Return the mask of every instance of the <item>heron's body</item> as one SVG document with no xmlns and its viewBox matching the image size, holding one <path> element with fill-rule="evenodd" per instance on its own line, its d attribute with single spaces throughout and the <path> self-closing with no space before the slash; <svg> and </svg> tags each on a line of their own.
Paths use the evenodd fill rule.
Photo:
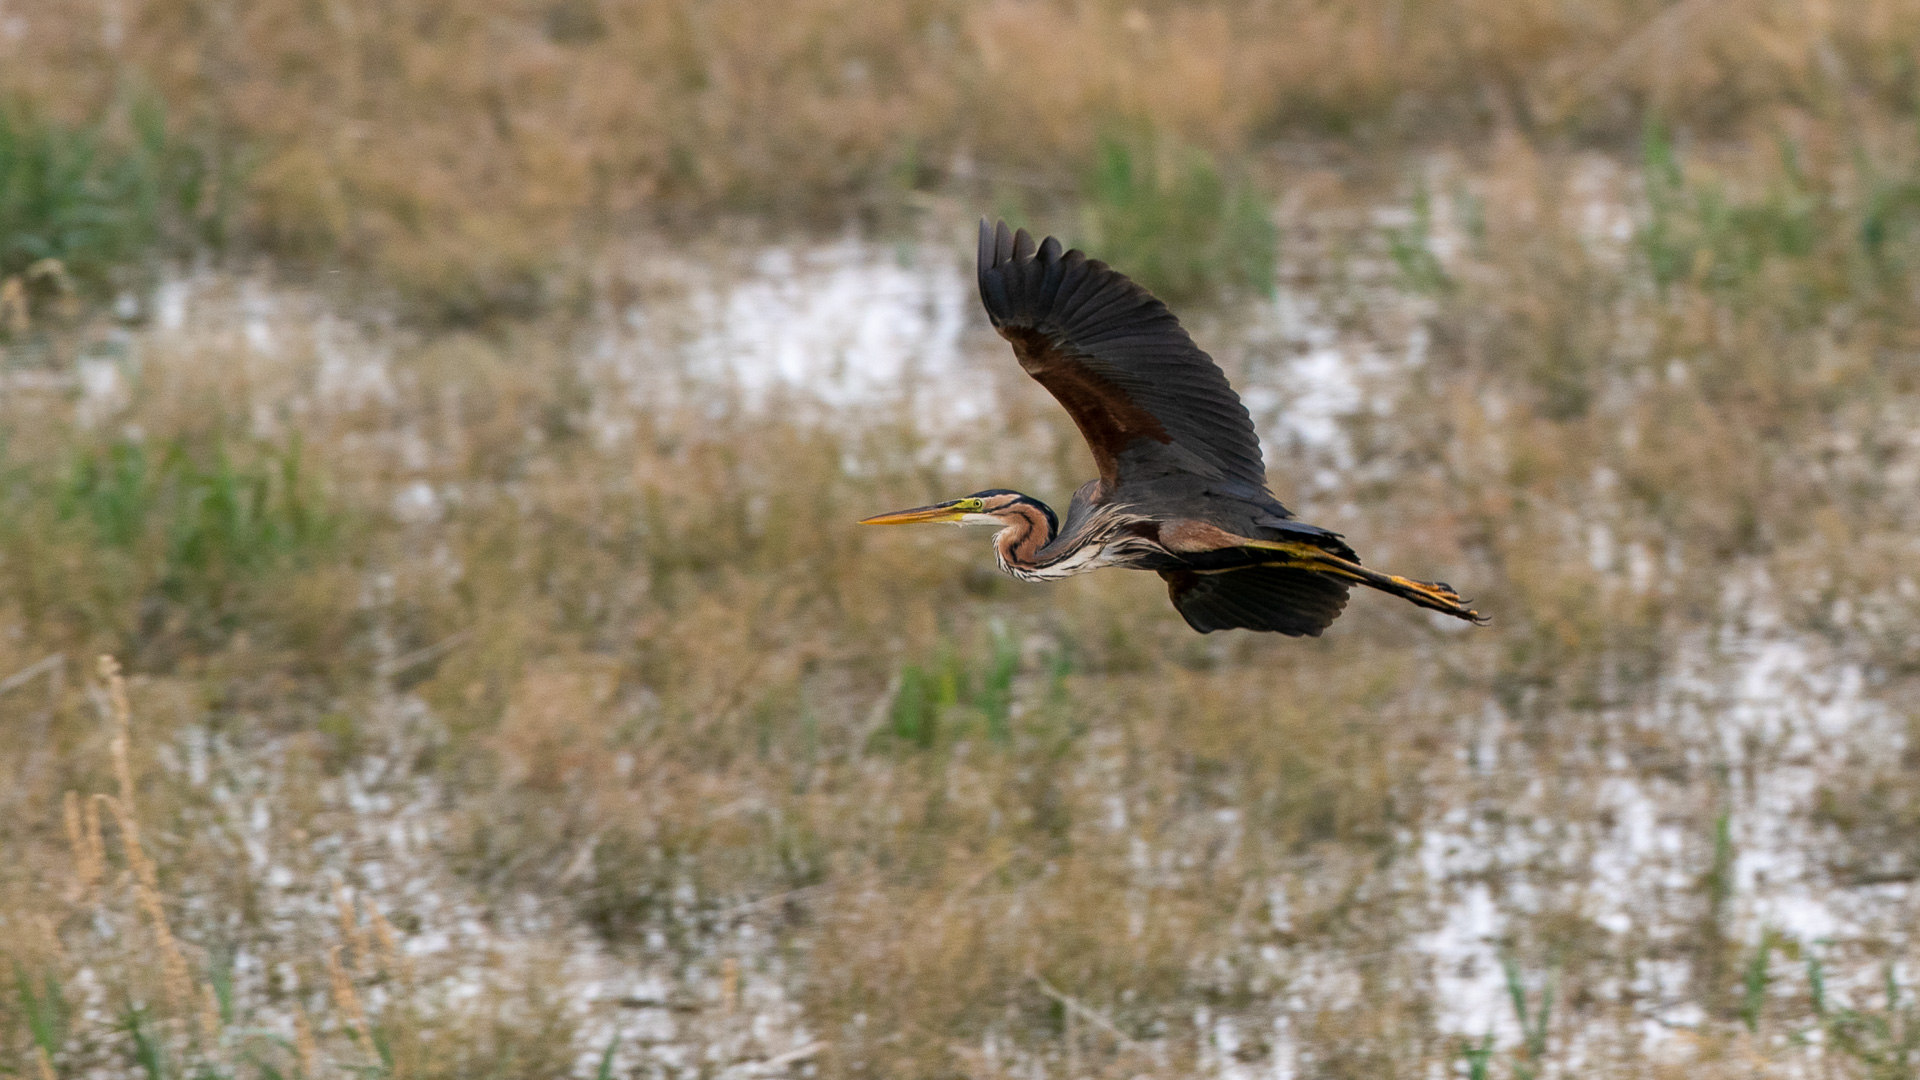
<svg viewBox="0 0 1920 1080">
<path fill-rule="evenodd" d="M 1094 455 L 1101 476 L 1081 487 L 1069 504 L 1064 525 L 1043 502 L 999 488 L 945 503 L 867 519 L 876 525 L 932 521 L 999 526 L 994 547 L 1000 568 L 1022 580 L 1043 582 L 1110 566 L 1159 572 L 1176 607 L 1197 631 L 1243 628 L 1316 636 L 1341 613 L 1351 584 L 1364 584 L 1460 618 L 1481 621 L 1448 586 L 1378 573 L 1364 567 L 1339 534 L 1299 521 L 1270 493 L 1252 419 L 1222 373 L 1160 301 L 1117 272 L 1050 238 L 1036 248 L 1029 235 L 981 224 L 979 288 L 992 323 L 1011 344 L 1022 367 L 1053 394 L 1073 417 Z"/>
</svg>

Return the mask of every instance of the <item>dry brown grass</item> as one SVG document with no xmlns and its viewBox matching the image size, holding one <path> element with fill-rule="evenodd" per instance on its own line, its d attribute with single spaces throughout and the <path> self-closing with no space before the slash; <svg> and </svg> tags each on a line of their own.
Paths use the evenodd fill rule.
<svg viewBox="0 0 1920 1080">
<path fill-rule="evenodd" d="M 1912 877 L 1910 764 L 1873 755 L 1870 733 L 1837 736 L 1814 794 L 1776 812 L 1766 787 L 1803 752 L 1741 721 L 1744 635 L 1783 636 L 1864 680 L 1858 704 L 1913 723 L 1913 366 L 1906 270 L 1866 266 L 1846 217 L 1864 189 L 1843 155 L 1808 140 L 1822 223 L 1817 244 L 1729 276 L 1706 233 L 1675 232 L 1686 274 L 1658 287 L 1644 252 L 1593 236 L 1592 210 L 1638 206 L 1632 170 L 1511 137 L 1474 168 L 1436 163 L 1442 231 L 1483 207 L 1484 228 L 1459 232 L 1439 297 L 1402 296 L 1381 246 L 1334 184 L 1296 211 L 1300 287 L 1363 341 L 1428 334 L 1427 360 L 1377 383 L 1392 409 L 1352 416 L 1337 495 L 1309 484 L 1325 453 L 1301 447 L 1275 462 L 1281 493 L 1348 533 L 1373 562 L 1467 585 L 1498 621 L 1486 632 L 1444 633 L 1415 612 L 1362 597 L 1325 641 L 1191 636 L 1152 581 L 1107 574 L 1034 590 L 998 578 L 953 534 L 871 536 L 847 524 L 865 512 L 997 481 L 1056 496 L 1088 468 L 1064 418 L 1006 369 L 1001 422 L 955 438 L 970 460 L 960 475 L 896 418 L 749 407 L 722 388 L 642 395 L 592 355 L 619 322 L 548 320 L 489 336 L 348 328 L 284 293 L 261 352 L 208 278 L 192 331 L 149 331 L 125 401 L 11 393 L 1 657 L 11 671 L 53 651 L 126 650 L 140 735 L 126 743 L 65 695 L 46 729 L 56 768 L 14 772 L 4 948 L 27 972 L 73 984 L 81 967 L 151 1010 L 175 1060 L 416 1076 L 592 1074 L 618 1006 L 585 1004 L 566 960 L 591 944 L 662 975 L 678 1046 L 840 1076 L 1191 1075 L 1283 1060 L 1309 1075 L 1369 1077 L 1465 1067 L 1428 907 L 1483 889 L 1533 1007 L 1557 986 L 1546 1043 L 1501 1042 L 1492 1076 L 1576 1067 L 1586 1075 L 1801 1075 L 1815 1060 L 1788 1035 L 1821 1030 L 1838 1075 L 1885 1076 L 1906 1014 L 1861 990 L 1913 943 L 1884 923 L 1835 945 L 1780 944 L 1750 1028 L 1742 980 L 1761 946 L 1763 885 L 1734 885 L 1732 858 L 1771 814 L 1832 848 L 1820 895 L 1845 904 Z M 180 504 L 160 499 L 128 548 L 105 543 L 71 477 L 131 424 L 148 447 L 205 448 L 215 427 L 239 476 L 299 439 L 330 532 L 256 556 L 185 562 Z M 1654 790 L 1677 847 L 1613 924 L 1591 854 L 1615 842 L 1621 783 Z M 1020 653 L 1004 737 L 978 695 L 957 694 L 925 739 L 891 737 L 890 703 L 905 665 L 983 686 L 1001 633 Z M 129 958 L 116 950 L 165 925 L 195 982 L 244 953 L 236 1018 L 211 1022 L 164 949 Z M 639 260 L 593 267 L 602 291 L 670 323 L 690 285 Z M 406 944 L 447 924 L 438 896 L 457 893 L 522 938 L 411 956 Z M 115 786 L 152 866 L 126 848 L 95 870 L 95 827 L 62 796 Z M 55 1069 L 105 1067 L 126 1043 L 108 1021 L 76 1021 Z M 1756 206 L 1779 176 L 1769 154 L 1691 171 Z M 1243 382 L 1269 363 L 1226 311 L 1196 319 Z M 1852 1013 L 1817 1002 L 1805 972 L 1821 956 Z M 1430 878 L 1432 853 L 1456 829 L 1472 866 Z M 669 1068 L 629 1036 L 618 1060 L 634 1076 Z M 671 370 L 672 338 L 639 347 L 643 374 Z M 431 839 L 393 848 L 388 822 L 431 822 Z M 1657 1049 L 1647 1023 L 1677 1015 L 1690 1033 Z M 8 1046 L 28 1046 L 12 1003 L 0 1007 Z M 966 349 L 1000 347 L 976 327 Z"/>
<path fill-rule="evenodd" d="M 390 288 L 454 319 L 524 311 L 572 295 L 562 254 L 603 234 L 607 224 L 737 210 L 821 221 L 898 206 L 906 190 L 1009 182 L 1074 187 L 1102 134 L 1145 130 L 1225 156 L 1259 155 L 1280 135 L 1355 136 L 1369 153 L 1510 128 L 1615 143 L 1634 137 L 1649 110 L 1710 137 L 1767 130 L 1781 109 L 1810 109 L 1828 117 L 1909 105 L 1908 45 L 1920 23 L 1912 0 L 1809 4 L 1762 0 L 1615 1 L 1571 5 L 1545 0 L 1289 0 L 1154 4 L 925 0 L 878 4 L 578 0 L 311 4 L 265 0 L 219 6 L 158 0 L 103 7 L 27 0 L 9 6 L 10 33 L 0 38 L 0 87 L 74 118 L 98 114 L 116 97 L 150 86 L 172 104 L 176 124 L 251 161 L 250 233 L 277 254 L 370 266 Z M 1336 139 L 1319 156 L 1367 168 Z"/>
</svg>

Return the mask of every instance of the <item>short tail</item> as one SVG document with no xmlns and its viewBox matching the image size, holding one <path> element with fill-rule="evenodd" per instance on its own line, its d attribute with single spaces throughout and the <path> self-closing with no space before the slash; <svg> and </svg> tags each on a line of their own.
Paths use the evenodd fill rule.
<svg viewBox="0 0 1920 1080">
<path fill-rule="evenodd" d="M 1428 582 L 1382 573 L 1308 543 L 1277 541 L 1251 541 L 1245 545 L 1255 549 L 1284 553 L 1288 558 L 1268 565 L 1312 570 L 1367 586 L 1399 597 L 1422 607 L 1481 625 L 1488 623 L 1489 619 L 1469 606 L 1450 585 L 1442 582 Z"/>
</svg>

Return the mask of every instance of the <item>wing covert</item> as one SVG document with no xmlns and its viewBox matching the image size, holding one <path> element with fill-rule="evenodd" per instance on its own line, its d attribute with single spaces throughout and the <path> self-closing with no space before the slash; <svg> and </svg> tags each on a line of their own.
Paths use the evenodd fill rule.
<svg viewBox="0 0 1920 1080">
<path fill-rule="evenodd" d="M 1013 233 L 1003 221 L 994 227 L 981 220 L 978 261 L 979 289 L 992 324 L 1012 345 L 1023 369 L 1050 391 L 1073 418 L 1096 459 L 1105 491 L 1172 473 L 1185 473 L 1211 480 L 1234 480 L 1266 491 L 1265 468 L 1250 415 L 1213 359 L 1199 348 L 1164 304 L 1124 275 L 1051 237 L 1037 245 L 1024 229 Z"/>
</svg>

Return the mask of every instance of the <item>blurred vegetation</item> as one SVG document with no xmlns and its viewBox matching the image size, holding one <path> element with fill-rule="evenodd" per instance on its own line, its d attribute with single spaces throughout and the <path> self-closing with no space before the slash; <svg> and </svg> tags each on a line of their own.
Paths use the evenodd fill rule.
<svg viewBox="0 0 1920 1080">
<path fill-rule="evenodd" d="M 1018 645 L 1002 632 L 996 633 L 981 671 L 972 670 L 967 657 L 946 645 L 932 664 L 907 664 L 901 668 L 892 698 L 889 726 L 884 733 L 902 747 L 926 749 L 961 738 L 985 736 L 990 744 L 1002 745 L 1009 741 L 1013 682 L 1022 665 Z"/>
<path fill-rule="evenodd" d="M 1169 303 L 1197 298 L 1228 285 L 1270 294 L 1278 255 L 1278 236 L 1264 199 L 1244 185 L 1229 186 L 1208 154 L 1192 148 L 1140 149 L 1120 139 L 1106 139 L 1098 146 L 1097 162 L 1081 188 L 1082 238 L 1075 243 L 1125 271 Z"/>
<path fill-rule="evenodd" d="M 1813 257 L 1823 234 L 1847 246 L 1859 241 L 1864 255 L 1876 255 L 1890 225 L 1877 194 L 1860 206 L 1846 207 L 1829 192 L 1819 192 L 1801 164 L 1799 148 L 1788 138 L 1779 139 L 1779 166 L 1768 179 L 1766 191 L 1748 199 L 1732 196 L 1714 179 L 1688 181 L 1670 133 L 1661 124 L 1651 123 L 1644 138 L 1643 153 L 1648 212 L 1639 238 L 1655 282 L 1664 291 L 1682 278 L 1729 292 L 1747 284 L 1774 260 L 1799 262 Z M 1812 308 L 1829 297 L 1811 296 Z M 1869 232 L 1868 220 L 1879 221 Z"/>
<path fill-rule="evenodd" d="M 786 1066 L 834 1077 L 1217 1075 L 1237 1066 L 1328 1077 L 1914 1075 L 1914 940 L 1878 924 L 1841 943 L 1796 939 L 1761 918 L 1743 856 L 1762 811 L 1806 838 L 1812 882 L 1864 910 L 1920 873 L 1916 763 L 1878 723 L 1920 733 L 1919 568 L 1920 148 L 1909 103 L 1914 5 L 1564 3 L 800 4 L 778 21 L 743 3 L 326 5 L 144 3 L 108 35 L 97 10 L 26 0 L 0 46 L 9 278 L 47 305 L 62 287 L 44 260 L 103 297 L 152 257 L 243 241 L 281 263 L 359 268 L 429 322 L 396 329 L 299 292 L 208 274 L 185 326 L 130 328 L 83 314 L 0 362 L 0 847 L 0 947 L 16 978 L 0 1005 L 0 1063 L 40 1076 L 646 1076 L 670 1051 L 598 1022 L 643 1014 L 722 1065 L 763 1066 L 768 1016 L 818 1041 Z M 1057 497 L 1090 469 L 1070 424 L 1034 386 L 1000 387 L 1000 414 L 941 441 L 888 415 L 762 410 L 694 379 L 665 394 L 605 358 L 671 372 L 681 341 L 633 335 L 691 306 L 681 248 L 654 277 L 593 247 L 631 223 L 671 233 L 740 213 L 813 226 L 899 199 L 945 241 L 1003 191 L 1085 231 L 1088 249 L 1176 296 L 1228 291 L 1194 321 L 1243 386 L 1301 342 L 1272 338 L 1274 263 L 1347 348 L 1396 358 L 1339 425 L 1343 451 L 1279 446 L 1275 490 L 1385 567 L 1460 584 L 1497 619 L 1486 631 L 1443 631 L 1414 610 L 1361 596 L 1323 641 L 1190 634 L 1151 575 L 1104 574 L 1037 589 L 983 578 L 983 544 L 851 528 L 860 515 L 1001 482 Z M 1756 651 L 1780 644 L 1808 656 L 1809 700 L 1858 712 L 1812 761 L 1795 733 L 1740 720 Z M 1465 1039 L 1442 1023 L 1456 981 L 1422 950 L 1463 893 L 1493 913 L 1495 1015 Z M 1597 879 L 1592 847 L 1618 838 L 1624 788 L 1657 810 L 1659 887 Z M 594 949 L 658 972 L 662 990 L 584 1001 Z M 80 660 L 108 650 L 128 661 L 131 720 Z M 127 69 L 151 80 L 169 112 L 116 106 Z"/>
<path fill-rule="evenodd" d="M 18 310 L 0 313 L 0 332 L 15 331 L 29 323 L 35 307 L 78 287 L 98 298 L 116 286 L 137 284 L 125 271 L 151 269 L 152 259 L 167 254 L 186 254 L 222 246 L 231 220 L 237 181 L 231 164 L 170 130 L 164 104 L 144 95 L 115 112 L 115 123 L 66 124 L 49 117 L 24 100 L 0 101 L 0 279 L 23 300 Z"/>
<path fill-rule="evenodd" d="M 244 466 L 236 466 L 223 445 L 216 444 L 201 463 L 178 441 L 153 460 L 143 445 L 121 441 L 79 459 L 57 502 L 61 516 L 89 523 L 92 541 L 101 548 L 131 551 L 144 547 L 157 548 L 159 570 L 159 587 L 174 599 L 216 588 L 222 583 L 256 574 L 325 538 L 328 522 L 311 502 L 313 495 L 302 476 L 299 443 Z"/>
<path fill-rule="evenodd" d="M 1365 172 L 1401 155 L 1512 130 L 1531 138 L 1626 150 L 1651 114 L 1708 139 L 1764 136 L 1783 110 L 1871 113 L 1909 108 L 1919 7 L 1911 0 L 1792 6 L 1753 0 L 1613 0 L 1569 6 L 1556 0 L 1282 0 L 1122 3 L 807 0 L 783 5 L 777 20 L 751 0 L 439 1 L 410 6 L 343 0 L 321 9 L 293 0 L 246 0 L 216 30 L 189 0 L 155 0 L 109 14 L 57 0 L 17 0 L 0 47 L 0 95 L 25 104 L 44 134 L 13 134 L 65 169 L 102 141 L 94 125 L 133 84 L 150 88 L 182 124 L 248 150 L 244 183 L 189 177 L 172 164 L 140 183 L 169 197 L 204 187 L 238 215 L 249 239 L 287 261 L 358 267 L 414 313 L 465 324 L 574 299 L 570 256 L 624 225 L 682 225 L 740 213 L 818 225 L 891 210 L 910 191 L 959 191 L 976 200 L 1006 182 L 1071 191 L 1092 175 L 1092 229 L 1115 255 L 1170 258 L 1128 209 L 1145 197 L 1148 221 L 1171 214 L 1215 237 L 1206 191 L 1225 175 L 1273 190 L 1269 151 L 1286 144 L 1290 162 Z M 1251 203 L 1225 199 L 1221 249 L 1142 271 L 1173 291 L 1264 276 Z M 58 244 L 104 244 L 87 196 L 61 214 L 93 239 L 66 236 Z M 1891 188 L 1880 216 L 1909 213 Z M 88 191 L 125 171 L 103 162 Z M 1115 130 L 1146 134 L 1140 144 L 1110 142 Z M 1196 279 L 1201 257 L 1225 262 Z"/>
<path fill-rule="evenodd" d="M 88 634 L 125 634 L 115 649 L 150 658 L 178 647 L 193 652 L 215 646 L 245 625 L 257 634 L 273 621 L 257 602 L 271 598 L 269 577 L 288 572 L 324 553 L 337 525 L 318 490 L 304 472 L 299 440 L 286 447 L 247 446 L 237 458 L 221 440 L 198 433 L 169 439 L 159 447 L 127 440 L 73 448 L 63 476 L 38 462 L 0 460 L 5 523 L 0 525 L 0 558 L 9 571 L 9 596 L 37 618 Z M 48 573 L 57 561 L 63 573 Z"/>
<path fill-rule="evenodd" d="M 1401 284 L 1411 292 L 1430 295 L 1444 294 L 1454 288 L 1455 283 L 1433 248 L 1433 208 L 1430 194 L 1423 184 L 1415 189 L 1408 211 L 1408 221 L 1403 225 L 1389 225 L 1381 231 L 1388 251 L 1399 273 Z"/>
</svg>

